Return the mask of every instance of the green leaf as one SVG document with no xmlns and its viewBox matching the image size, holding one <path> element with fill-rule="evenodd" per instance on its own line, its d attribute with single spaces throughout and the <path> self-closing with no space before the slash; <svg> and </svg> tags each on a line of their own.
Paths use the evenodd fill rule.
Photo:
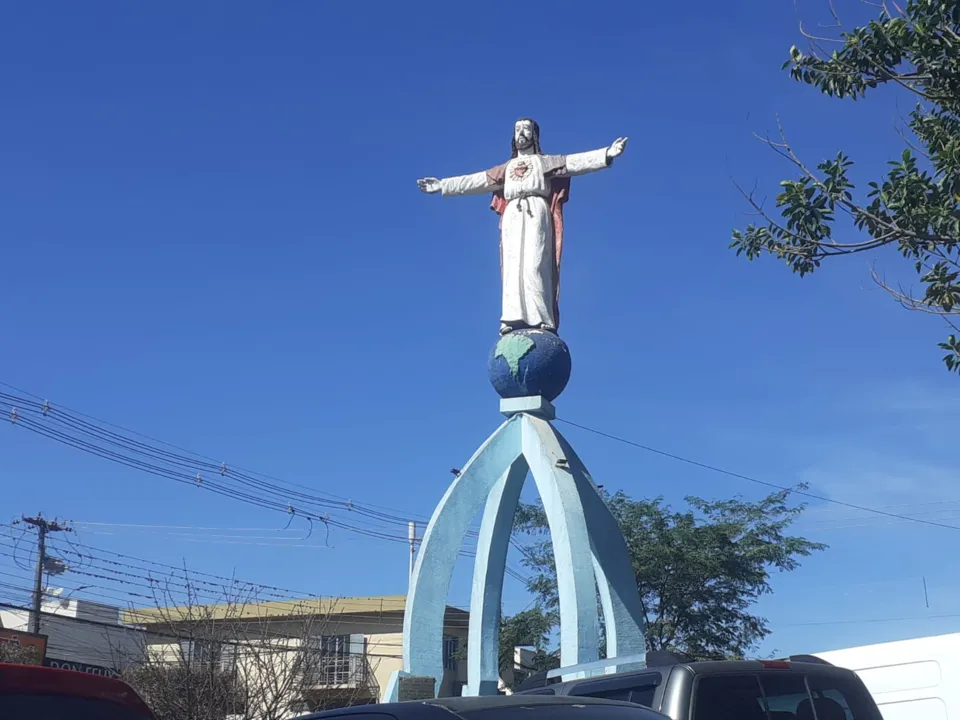
<svg viewBox="0 0 960 720">
<path fill-rule="evenodd" d="M 740 499 L 709 501 L 694 497 L 687 498 L 687 508 L 675 511 L 660 499 L 633 499 L 621 492 L 604 497 L 626 540 L 643 605 L 647 609 L 648 649 L 678 649 L 700 658 L 745 657 L 770 632 L 765 620 L 754 612 L 757 598 L 772 591 L 772 573 L 794 571 L 803 559 L 826 546 L 788 533 L 789 525 L 805 510 L 803 504 L 791 504 L 791 492 L 779 491 L 755 503 Z M 526 617 L 516 621 L 521 631 L 541 632 L 543 617 L 556 621 L 557 586 L 552 547 L 546 538 L 548 523 L 541 504 L 520 505 L 514 524 L 522 544 L 525 566 L 535 573 L 528 586 L 538 600 L 537 618 Z M 517 628 L 508 643 L 517 639 Z"/>
<path fill-rule="evenodd" d="M 854 163 L 845 152 L 829 148 L 834 158 L 813 165 L 777 147 L 799 177 L 780 181 L 774 209 L 760 208 L 761 222 L 734 236 L 729 248 L 751 261 L 765 254 L 783 261 L 792 272 L 802 277 L 818 269 L 825 259 L 892 247 L 918 275 L 922 291 L 904 305 L 947 316 L 960 315 L 960 153 L 960 42 L 957 38 L 960 3 L 937 0 L 907 0 L 898 7 L 895 18 L 882 8 L 874 19 L 835 36 L 836 48 L 828 54 L 804 54 L 793 44 L 782 67 L 793 81 L 804 83 L 825 96 L 855 101 L 889 86 L 897 92 L 912 91 L 918 100 L 910 113 L 899 158 L 887 160 L 886 171 L 868 181 L 863 196 L 858 194 L 847 173 Z M 960 373 L 960 348 L 950 348 L 943 360 L 948 369 Z M 941 264 L 930 272 L 933 263 Z"/>
</svg>

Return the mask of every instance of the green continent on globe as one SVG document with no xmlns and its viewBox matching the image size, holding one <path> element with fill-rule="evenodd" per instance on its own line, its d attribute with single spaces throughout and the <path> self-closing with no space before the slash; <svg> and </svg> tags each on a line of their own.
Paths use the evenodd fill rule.
<svg viewBox="0 0 960 720">
<path fill-rule="evenodd" d="M 511 373 L 515 378 L 518 374 L 520 360 L 535 348 L 535 342 L 527 336 L 513 333 L 510 333 L 502 338 L 498 343 L 496 347 L 495 357 L 503 357 L 506 362 Z"/>
</svg>

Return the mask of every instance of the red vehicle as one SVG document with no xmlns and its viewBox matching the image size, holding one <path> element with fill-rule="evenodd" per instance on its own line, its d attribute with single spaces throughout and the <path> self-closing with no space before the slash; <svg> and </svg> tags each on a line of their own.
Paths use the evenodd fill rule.
<svg viewBox="0 0 960 720">
<path fill-rule="evenodd" d="M 0 664 L 0 719 L 13 720 L 157 720 L 149 708 L 130 686 L 118 679 L 39 666 Z"/>
</svg>

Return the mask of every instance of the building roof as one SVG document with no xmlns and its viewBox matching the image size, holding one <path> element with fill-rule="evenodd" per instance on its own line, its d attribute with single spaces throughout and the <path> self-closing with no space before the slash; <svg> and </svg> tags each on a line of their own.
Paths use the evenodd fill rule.
<svg viewBox="0 0 960 720">
<path fill-rule="evenodd" d="M 123 611 L 123 624 L 146 625 L 175 622 L 301 617 L 305 615 L 341 615 L 368 616 L 371 620 L 384 613 L 403 613 L 406 606 L 406 595 L 341 598 L 316 598 L 206 605 L 134 609 Z M 446 616 L 468 617 L 468 611 L 447 605 Z"/>
</svg>

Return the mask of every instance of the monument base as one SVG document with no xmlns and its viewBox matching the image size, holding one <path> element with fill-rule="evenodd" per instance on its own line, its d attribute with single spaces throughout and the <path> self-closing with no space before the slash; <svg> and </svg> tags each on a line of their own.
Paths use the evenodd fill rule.
<svg viewBox="0 0 960 720">
<path fill-rule="evenodd" d="M 402 670 L 398 670 L 393 672 L 388 682 L 381 702 L 400 702 L 432 699 L 439 696 L 440 682 L 435 677 L 422 676 L 415 676 L 408 672 Z"/>
<path fill-rule="evenodd" d="M 501 399 L 500 404 L 500 413 L 509 418 L 517 414 L 525 413 L 550 421 L 554 420 L 556 416 L 555 408 L 552 403 L 541 396 L 527 396 L 525 397 L 509 398 Z"/>
</svg>

